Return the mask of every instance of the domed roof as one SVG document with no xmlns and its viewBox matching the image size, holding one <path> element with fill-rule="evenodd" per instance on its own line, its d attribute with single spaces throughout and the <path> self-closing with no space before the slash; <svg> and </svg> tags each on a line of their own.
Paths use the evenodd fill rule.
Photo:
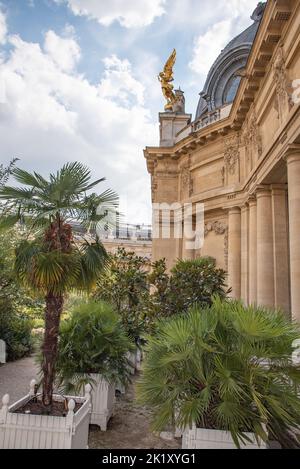
<svg viewBox="0 0 300 469">
<path fill-rule="evenodd" d="M 234 101 L 241 79 L 237 72 L 245 67 L 263 15 L 266 3 L 260 2 L 251 17 L 253 24 L 231 41 L 223 50 L 211 68 L 209 73 L 203 90 L 200 94 L 200 98 L 197 109 L 196 118 L 197 119 L 206 113 L 219 108 Z"/>
</svg>

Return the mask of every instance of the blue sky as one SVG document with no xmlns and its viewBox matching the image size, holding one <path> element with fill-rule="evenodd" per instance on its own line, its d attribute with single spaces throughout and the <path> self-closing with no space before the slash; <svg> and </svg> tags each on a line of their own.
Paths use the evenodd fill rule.
<svg viewBox="0 0 300 469">
<path fill-rule="evenodd" d="M 157 77 L 172 49 L 176 47 L 178 57 L 175 70 L 175 84 L 185 90 L 187 111 L 195 114 L 198 97 L 210 67 L 221 50 L 232 38 L 251 24 L 250 16 L 256 5 L 256 0 L 111 0 L 0 0 L 0 160 L 6 162 L 13 156 L 19 157 L 21 167 L 46 173 L 57 169 L 65 161 L 81 160 L 92 168 L 94 177 L 107 176 L 107 185 L 116 190 L 121 196 L 122 208 L 130 222 L 146 223 L 151 221 L 150 181 L 143 156 L 143 147 L 158 144 L 157 114 L 164 106 Z"/>
</svg>

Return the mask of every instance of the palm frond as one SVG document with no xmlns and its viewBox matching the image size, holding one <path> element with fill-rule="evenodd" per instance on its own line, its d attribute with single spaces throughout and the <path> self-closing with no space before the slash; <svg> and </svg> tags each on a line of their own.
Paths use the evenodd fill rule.
<svg viewBox="0 0 300 469">
<path fill-rule="evenodd" d="M 29 186 L 34 189 L 41 189 L 43 190 L 47 185 L 48 184 L 46 180 L 39 174 L 35 172 L 34 173 L 30 173 L 20 168 L 15 168 L 12 173 L 16 180 L 18 182 L 26 186 Z"/>
<path fill-rule="evenodd" d="M 287 320 L 281 313 L 253 307 L 247 308 L 238 302 L 225 301 L 215 298 L 211 308 L 194 307 L 189 313 L 160 323 L 156 335 L 149 338 L 143 375 L 138 384 L 138 398 L 141 403 L 151 406 L 154 416 L 154 425 L 157 430 L 163 430 L 163 425 L 174 423 L 181 428 L 193 425 L 209 428 L 229 431 L 237 447 L 242 447 L 249 439 L 248 433 L 254 433 L 258 441 L 268 438 L 264 429 L 266 425 L 270 432 L 276 436 L 281 429 L 288 436 L 290 429 L 299 427 L 300 414 L 299 383 L 300 379 L 299 366 L 293 364 L 291 357 L 293 340 L 300 337 L 299 326 Z M 264 364 L 267 359 L 267 369 Z"/>
</svg>

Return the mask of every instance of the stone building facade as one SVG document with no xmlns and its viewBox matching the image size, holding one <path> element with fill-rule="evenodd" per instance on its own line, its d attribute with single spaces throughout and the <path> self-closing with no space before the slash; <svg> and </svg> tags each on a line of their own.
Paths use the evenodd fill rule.
<svg viewBox="0 0 300 469">
<path fill-rule="evenodd" d="M 280 307 L 300 322 L 300 72 L 300 0 L 270 0 L 265 3 L 260 3 L 252 16 L 253 24 L 226 47 L 214 64 L 209 74 L 199 102 L 195 120 L 182 107 L 179 111 L 160 113 L 160 147 L 147 147 L 144 152 L 152 182 L 152 193 L 153 203 L 203 203 L 205 207 L 205 240 L 201 250 L 187 250 L 182 239 L 153 239 L 152 261 L 165 256 L 170 269 L 177 258 L 193 258 L 206 255 L 215 257 L 219 266 L 226 269 L 233 297 L 242 299 L 248 304 L 258 304 L 270 307 Z"/>
</svg>

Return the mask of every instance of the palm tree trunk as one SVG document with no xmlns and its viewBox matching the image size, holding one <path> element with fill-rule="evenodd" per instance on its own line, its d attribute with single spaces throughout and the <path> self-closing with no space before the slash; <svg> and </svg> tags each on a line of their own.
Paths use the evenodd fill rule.
<svg viewBox="0 0 300 469">
<path fill-rule="evenodd" d="M 52 404 L 52 399 L 55 374 L 55 366 L 58 350 L 58 341 L 60 321 L 64 303 L 64 299 L 62 295 L 55 295 L 52 293 L 48 293 L 45 299 L 46 300 L 45 317 L 45 332 L 44 341 L 42 349 L 43 353 L 43 364 L 42 368 L 43 372 L 43 403 L 45 407 L 50 408 Z"/>
</svg>

